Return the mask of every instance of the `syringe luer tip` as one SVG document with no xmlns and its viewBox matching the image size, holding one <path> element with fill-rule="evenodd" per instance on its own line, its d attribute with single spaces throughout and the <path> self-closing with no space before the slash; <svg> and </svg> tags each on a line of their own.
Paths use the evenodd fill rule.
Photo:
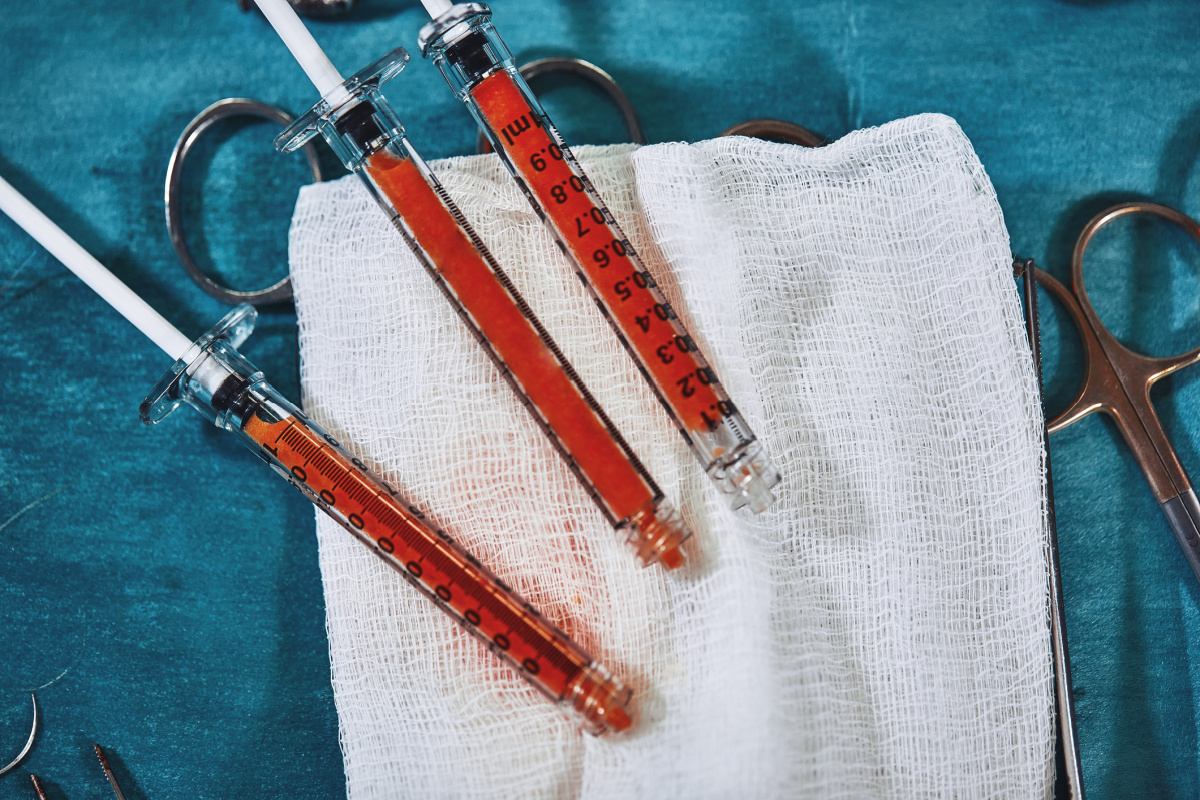
<svg viewBox="0 0 1200 800">
<path fill-rule="evenodd" d="M 728 456 L 715 459 L 708 470 L 709 475 L 725 495 L 730 495 L 730 505 L 735 510 L 746 507 L 756 514 L 761 513 L 775 501 L 772 489 L 781 482 L 781 476 L 759 441 L 753 439 Z"/>
</svg>

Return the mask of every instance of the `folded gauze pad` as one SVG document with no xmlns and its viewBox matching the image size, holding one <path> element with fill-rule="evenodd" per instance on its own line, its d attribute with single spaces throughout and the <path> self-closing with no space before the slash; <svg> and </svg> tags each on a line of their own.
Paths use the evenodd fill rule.
<svg viewBox="0 0 1200 800">
<path fill-rule="evenodd" d="M 691 528 L 687 565 L 672 573 L 638 567 L 560 457 L 356 177 L 303 189 L 291 229 L 290 258 L 299 322 L 304 408 L 633 690 L 634 727 L 625 734 L 591 738 L 328 517 L 316 514 L 333 682 L 350 800 L 399 797 L 628 798 L 1042 797 L 1052 777 L 1053 732 L 1040 411 L 1004 223 L 990 182 L 961 129 L 946 116 L 925 115 L 854 133 L 822 149 L 807 149 L 735 137 L 686 145 L 580 147 L 577 156 L 784 476 L 774 505 L 759 517 L 728 509 L 519 190 L 493 154 L 434 162 L 434 171 Z"/>
</svg>

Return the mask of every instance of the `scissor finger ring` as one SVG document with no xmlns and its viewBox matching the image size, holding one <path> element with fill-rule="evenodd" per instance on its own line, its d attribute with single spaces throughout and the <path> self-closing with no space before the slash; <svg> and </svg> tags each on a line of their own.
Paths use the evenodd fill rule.
<svg viewBox="0 0 1200 800">
<path fill-rule="evenodd" d="M 248 116 L 261 117 L 286 126 L 293 121 L 292 116 L 279 108 L 254 100 L 243 98 L 227 98 L 210 105 L 192 120 L 184 130 L 175 146 L 168 165 L 165 188 L 165 207 L 168 231 L 176 253 L 189 276 L 210 296 L 230 304 L 250 303 L 256 305 L 264 305 L 289 301 L 292 297 L 290 278 L 286 277 L 265 289 L 250 291 L 233 290 L 218 283 L 203 272 L 194 260 L 185 240 L 180 195 L 185 161 L 193 146 L 210 127 L 219 121 L 233 116 Z M 323 179 L 315 146 L 308 144 L 304 146 L 304 153 L 315 181 L 320 183 Z"/>
</svg>

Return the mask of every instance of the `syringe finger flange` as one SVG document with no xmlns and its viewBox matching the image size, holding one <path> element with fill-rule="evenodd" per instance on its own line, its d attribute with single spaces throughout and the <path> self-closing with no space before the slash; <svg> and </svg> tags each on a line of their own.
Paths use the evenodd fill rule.
<svg viewBox="0 0 1200 800">
<path fill-rule="evenodd" d="M 411 58 L 403 47 L 397 47 L 353 75 L 342 84 L 346 92 L 336 96 L 346 98 L 339 103 L 331 102 L 332 96 L 324 97 L 276 137 L 274 143 L 279 152 L 290 153 L 301 147 L 331 124 L 360 107 L 367 94 L 377 94 L 380 87 L 401 73 Z M 381 118 L 374 123 L 378 130 L 377 137 L 368 137 L 360 130 L 351 137 L 344 136 L 350 132 L 344 122 L 339 137 L 325 137 L 343 161 L 360 165 L 373 149 L 382 149 L 390 139 L 379 141 L 378 134 L 390 137 L 404 135 L 403 124 L 387 104 L 378 102 L 356 112 L 358 124 L 364 123 L 364 116 L 380 114 Z M 347 165 L 352 171 L 358 168 Z"/>
<path fill-rule="evenodd" d="M 252 305 L 244 304 L 234 308 L 211 329 L 194 342 L 191 346 L 156 385 L 139 407 L 139 413 L 144 424 L 154 424 L 160 421 L 191 396 L 204 395 L 205 402 L 195 407 L 215 423 L 217 417 L 207 415 L 213 409 L 212 398 L 221 399 L 222 387 L 236 371 L 224 365 L 221 361 L 209 358 L 214 345 L 234 351 L 250 336 L 257 319 L 257 312 Z M 239 365 L 243 371 L 249 368 L 249 362 Z M 227 395 L 232 388 L 231 384 L 224 390 Z"/>
</svg>

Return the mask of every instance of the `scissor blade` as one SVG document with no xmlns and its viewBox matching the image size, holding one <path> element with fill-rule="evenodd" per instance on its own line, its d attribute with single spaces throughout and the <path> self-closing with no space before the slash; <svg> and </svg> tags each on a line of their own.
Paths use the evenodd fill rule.
<svg viewBox="0 0 1200 800">
<path fill-rule="evenodd" d="M 1196 577 L 1200 581 L 1200 504 L 1193 489 L 1189 489 L 1160 504 Z"/>
</svg>

